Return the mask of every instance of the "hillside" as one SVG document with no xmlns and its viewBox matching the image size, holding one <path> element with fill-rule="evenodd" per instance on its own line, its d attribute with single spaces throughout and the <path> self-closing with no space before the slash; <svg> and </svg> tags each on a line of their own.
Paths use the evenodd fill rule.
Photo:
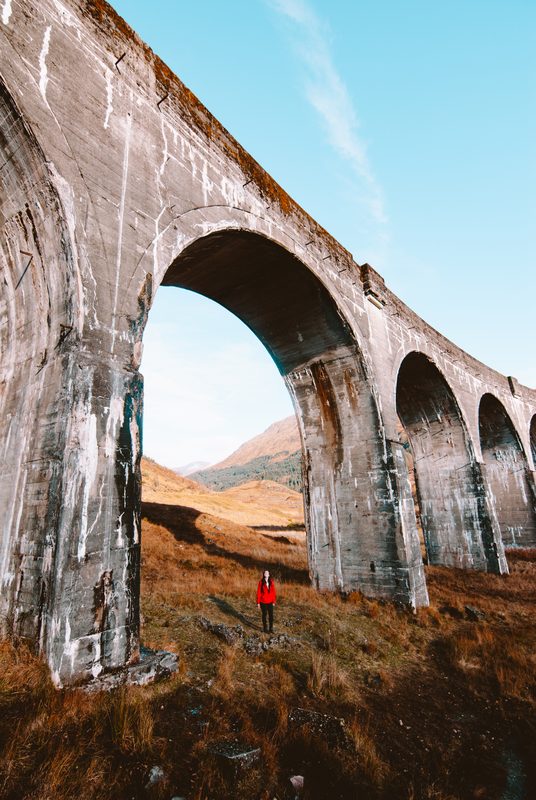
<svg viewBox="0 0 536 800">
<path fill-rule="evenodd" d="M 187 507 L 203 513 L 211 514 L 241 525 L 245 525 L 268 531 L 284 531 L 303 528 L 303 500 L 300 493 L 272 481 L 251 481 L 222 492 L 215 492 L 189 478 L 183 477 L 149 459 L 143 458 L 142 463 L 143 488 L 142 495 L 144 502 L 161 503 Z"/>
<path fill-rule="evenodd" d="M 54 691 L 45 664 L 21 644 L 0 643 L 0 799 L 5 800 L 126 800 L 167 800 L 177 796 L 192 800 L 291 800 L 408 800 L 525 800 L 536 796 L 536 685 L 534 667 L 536 644 L 536 552 L 509 552 L 511 575 L 505 576 L 427 566 L 431 606 L 414 614 L 388 603 L 315 591 L 309 584 L 304 537 L 270 536 L 231 520 L 233 497 L 239 508 L 252 501 L 260 514 L 270 512 L 265 487 L 249 486 L 219 495 L 146 461 L 142 531 L 142 643 L 179 654 L 180 672 L 162 683 L 92 695 L 80 690 Z M 254 591 L 262 569 L 270 568 L 278 585 L 274 637 L 263 636 Z M 225 517 L 201 510 L 206 504 L 221 502 Z M 243 766 L 225 753 L 252 753 Z M 303 790 L 293 790 L 290 777 L 303 776 Z"/>
<path fill-rule="evenodd" d="M 301 449 L 301 443 L 296 418 L 292 415 L 269 426 L 264 432 L 248 441 L 242 445 L 228 457 L 210 468 L 215 470 L 233 466 L 242 465 L 262 456 L 268 456 L 275 461 L 281 460 Z"/>
<path fill-rule="evenodd" d="M 291 416 L 273 424 L 261 434 L 243 444 L 233 453 L 221 462 L 206 469 L 193 472 L 191 477 L 203 484 L 219 491 L 251 481 L 269 480 L 274 481 L 298 491 L 302 489 L 301 462 L 301 442 L 295 416 Z"/>
</svg>

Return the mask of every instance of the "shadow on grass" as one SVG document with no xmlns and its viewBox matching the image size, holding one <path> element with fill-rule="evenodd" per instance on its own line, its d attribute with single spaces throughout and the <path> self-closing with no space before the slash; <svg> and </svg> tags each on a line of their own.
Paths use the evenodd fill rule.
<svg viewBox="0 0 536 800">
<path fill-rule="evenodd" d="M 211 595 L 207 598 L 213 603 L 224 613 L 240 621 L 244 625 L 255 630 L 262 631 L 261 625 L 254 622 L 250 618 L 239 611 L 227 601 L 214 595 Z"/>
<path fill-rule="evenodd" d="M 260 579 L 263 570 L 267 569 L 278 579 L 309 585 L 310 581 L 307 570 L 289 566 L 279 561 L 267 558 L 261 560 L 250 555 L 234 551 L 221 547 L 213 541 L 207 539 L 197 527 L 196 522 L 203 512 L 184 506 L 147 502 L 143 502 L 142 507 L 142 516 L 152 523 L 163 526 L 171 532 L 177 541 L 200 545 L 208 554 L 222 557 L 235 562 L 243 567 L 257 571 Z"/>
<path fill-rule="evenodd" d="M 286 531 L 301 532 L 305 533 L 305 525 L 302 523 L 290 523 L 286 525 L 250 525 L 251 529 L 257 531 L 271 531 L 275 532 L 282 531 Z"/>
</svg>

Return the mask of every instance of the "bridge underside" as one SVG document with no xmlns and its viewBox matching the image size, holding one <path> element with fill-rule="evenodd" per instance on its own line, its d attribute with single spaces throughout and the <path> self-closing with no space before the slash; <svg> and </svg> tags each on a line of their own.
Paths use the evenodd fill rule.
<svg viewBox="0 0 536 800">
<path fill-rule="evenodd" d="M 273 242 L 248 232 L 225 232 L 204 237 L 186 249 L 168 270 L 162 283 L 190 289 L 219 302 L 246 323 L 269 350 L 292 396 L 303 444 L 305 512 L 311 575 L 314 585 L 321 589 L 358 590 L 418 606 L 428 601 L 414 520 L 404 531 L 400 512 L 395 459 L 400 456 L 400 445 L 390 445 L 391 452 L 386 453 L 378 409 L 356 341 L 325 286 L 301 262 Z"/>
</svg>

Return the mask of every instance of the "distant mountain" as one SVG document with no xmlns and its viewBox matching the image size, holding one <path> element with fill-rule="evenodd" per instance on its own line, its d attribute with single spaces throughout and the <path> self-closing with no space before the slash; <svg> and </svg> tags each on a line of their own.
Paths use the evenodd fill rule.
<svg viewBox="0 0 536 800">
<path fill-rule="evenodd" d="M 204 469 L 209 466 L 209 462 L 201 461 L 195 461 L 183 466 L 174 468 L 173 471 L 177 474 L 183 476 L 188 476 L 196 472 Z"/>
<path fill-rule="evenodd" d="M 266 480 L 273 481 L 298 491 L 302 491 L 301 456 L 301 443 L 296 418 L 291 416 L 273 424 L 261 434 L 246 442 L 222 462 L 208 468 L 190 474 L 191 478 L 217 491 L 225 490 L 252 481 Z"/>
<path fill-rule="evenodd" d="M 281 460 L 301 449 L 301 444 L 296 419 L 293 415 L 270 425 L 264 432 L 243 444 L 227 458 L 211 467 L 210 470 L 216 470 L 231 466 L 244 465 L 256 458 L 263 456 L 269 456 L 276 460 Z"/>
</svg>

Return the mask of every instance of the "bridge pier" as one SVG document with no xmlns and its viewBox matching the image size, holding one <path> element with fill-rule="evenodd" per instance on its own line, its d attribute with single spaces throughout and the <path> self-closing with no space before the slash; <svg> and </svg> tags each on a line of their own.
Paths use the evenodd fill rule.
<svg viewBox="0 0 536 800">
<path fill-rule="evenodd" d="M 294 399 L 302 436 L 304 456 L 304 501 L 310 571 L 313 584 L 319 588 L 345 592 L 360 591 L 369 596 L 393 600 L 416 607 L 429 604 L 412 499 L 400 444 L 386 441 L 374 397 L 359 358 L 355 352 L 349 351 L 329 361 L 318 362 L 293 372 L 286 379 Z"/>
<path fill-rule="evenodd" d="M 141 376 L 134 371 L 122 369 L 106 356 L 79 352 L 73 355 L 70 379 L 72 388 L 70 412 L 65 421 L 65 448 L 64 461 L 56 491 L 60 501 L 53 566 L 46 606 L 46 628 L 43 643 L 55 682 L 60 685 L 98 676 L 101 672 L 118 668 L 137 660 L 139 652 L 140 514 L 141 501 L 140 442 L 143 384 Z"/>
<path fill-rule="evenodd" d="M 501 537 L 505 546 L 536 547 L 536 501 L 533 478 L 523 447 L 503 405 L 492 395 L 486 393 L 481 400 L 479 408 L 479 429 L 482 454 L 486 470 L 486 475 L 500 527 Z"/>
<path fill-rule="evenodd" d="M 428 559 L 431 564 L 463 568 L 472 568 L 501 573 L 507 571 L 504 550 L 495 518 L 490 511 L 486 486 L 457 403 L 449 386 L 435 365 L 424 354 L 412 353 L 406 357 L 399 370 L 397 386 L 397 410 L 411 444 L 420 514 Z"/>
</svg>

